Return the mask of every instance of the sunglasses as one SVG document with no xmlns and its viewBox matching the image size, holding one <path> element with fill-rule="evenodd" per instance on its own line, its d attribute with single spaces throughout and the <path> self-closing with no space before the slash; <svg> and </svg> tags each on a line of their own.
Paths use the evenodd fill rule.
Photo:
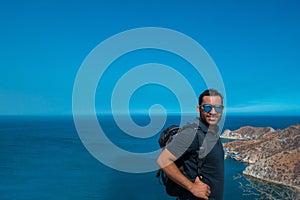
<svg viewBox="0 0 300 200">
<path fill-rule="evenodd" d="M 208 113 L 212 111 L 213 107 L 217 113 L 222 113 L 224 107 L 223 105 L 219 105 L 205 104 L 201 104 L 203 105 L 199 105 L 203 108 L 204 111 Z"/>
</svg>

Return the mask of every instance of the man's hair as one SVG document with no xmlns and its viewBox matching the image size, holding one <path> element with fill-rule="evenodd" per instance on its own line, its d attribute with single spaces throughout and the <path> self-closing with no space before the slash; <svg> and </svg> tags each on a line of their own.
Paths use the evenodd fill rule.
<svg viewBox="0 0 300 200">
<path fill-rule="evenodd" d="M 198 100 L 198 104 L 201 105 L 203 101 L 203 97 L 206 96 L 220 96 L 221 98 L 222 104 L 223 106 L 223 97 L 217 90 L 213 89 L 209 89 L 205 90 L 202 94 L 201 93 Z"/>
</svg>

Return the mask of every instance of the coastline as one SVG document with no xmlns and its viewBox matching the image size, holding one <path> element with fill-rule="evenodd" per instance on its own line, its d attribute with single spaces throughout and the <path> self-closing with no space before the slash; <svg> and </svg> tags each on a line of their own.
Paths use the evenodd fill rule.
<svg viewBox="0 0 300 200">
<path fill-rule="evenodd" d="M 245 170 L 242 173 L 243 175 L 248 176 L 252 178 L 258 179 L 264 181 L 265 181 L 278 185 L 280 185 L 292 188 L 293 189 L 295 189 L 295 193 L 296 191 L 299 196 L 300 199 L 300 187 L 298 186 L 292 185 L 288 185 L 283 182 L 278 181 L 270 179 L 262 178 L 253 174 L 252 173 Z M 248 165 L 246 168 L 249 167 Z"/>
<path fill-rule="evenodd" d="M 299 137 L 297 137 L 300 132 L 300 124 L 292 125 L 282 130 L 275 130 L 271 127 L 257 127 L 245 126 L 233 131 L 226 129 L 220 137 L 230 141 L 223 144 L 226 158 L 228 157 L 237 161 L 247 163 L 248 165 L 243 172 L 243 175 L 251 177 L 274 184 L 281 185 L 291 188 L 295 193 L 298 199 L 300 196 L 300 174 L 298 170 L 300 161 L 300 156 Z"/>
</svg>

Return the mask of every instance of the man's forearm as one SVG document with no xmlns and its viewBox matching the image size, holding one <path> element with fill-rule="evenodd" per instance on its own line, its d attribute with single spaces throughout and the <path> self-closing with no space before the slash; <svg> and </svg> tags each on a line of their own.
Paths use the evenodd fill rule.
<svg viewBox="0 0 300 200">
<path fill-rule="evenodd" d="M 160 167 L 166 174 L 166 175 L 179 185 L 191 192 L 193 195 L 200 198 L 207 199 L 210 194 L 210 188 L 207 184 L 203 183 L 200 179 L 200 177 L 196 177 L 195 181 L 191 182 L 179 169 L 176 165 L 175 163 L 176 157 L 170 152 L 166 149 L 160 154 L 160 155 L 158 159 L 157 158 L 157 162 Z"/>
<path fill-rule="evenodd" d="M 162 169 L 166 174 L 169 178 L 170 178 L 175 182 L 181 186 L 189 191 L 191 190 L 193 183 L 185 176 L 184 175 L 179 169 L 176 165 L 175 163 L 172 163 Z"/>
</svg>

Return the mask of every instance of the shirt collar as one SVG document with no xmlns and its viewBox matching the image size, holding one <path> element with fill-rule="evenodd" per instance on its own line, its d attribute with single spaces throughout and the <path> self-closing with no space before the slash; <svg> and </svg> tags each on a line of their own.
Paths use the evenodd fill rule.
<svg viewBox="0 0 300 200">
<path fill-rule="evenodd" d="M 194 123 L 196 123 L 201 130 L 205 133 L 210 132 L 213 134 L 217 134 L 218 133 L 219 129 L 218 125 L 210 126 L 208 127 L 204 124 L 203 123 L 200 119 L 201 118 L 197 117 L 194 119 Z"/>
</svg>

